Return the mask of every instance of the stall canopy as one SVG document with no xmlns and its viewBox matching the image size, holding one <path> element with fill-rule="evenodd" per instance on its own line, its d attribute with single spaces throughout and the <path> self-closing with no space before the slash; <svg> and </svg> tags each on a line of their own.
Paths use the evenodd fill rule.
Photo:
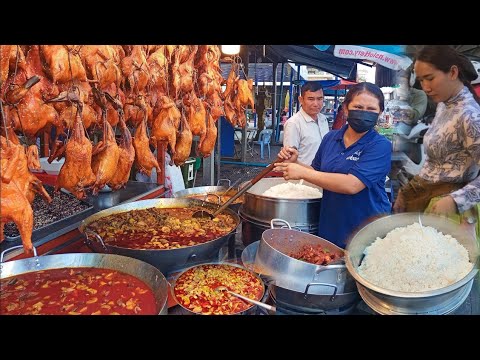
<svg viewBox="0 0 480 360">
<path fill-rule="evenodd" d="M 286 63 L 290 62 L 299 65 L 308 65 L 337 76 L 344 79 L 353 79 L 356 74 L 356 64 L 361 63 L 366 64 L 360 59 L 349 59 L 336 57 L 333 53 L 322 51 L 313 45 L 253 45 L 249 46 L 252 51 L 248 62 L 267 62 Z"/>
<path fill-rule="evenodd" d="M 261 85 L 265 84 L 270 86 L 273 82 L 272 65 L 271 63 L 249 63 L 248 68 L 248 78 L 254 80 L 255 84 Z M 290 78 L 297 79 L 299 76 L 301 80 L 306 80 L 300 75 L 298 75 L 296 70 L 290 66 L 284 66 L 283 78 L 281 77 L 282 73 L 280 66 L 277 66 L 276 72 L 277 86 L 281 81 L 287 87 L 290 83 Z M 223 78 L 227 78 L 231 69 L 231 63 L 221 63 L 220 66 Z M 241 79 L 245 77 L 244 74 L 240 74 Z"/>
<path fill-rule="evenodd" d="M 328 53 L 338 58 L 345 59 L 363 60 L 377 63 L 389 69 L 395 70 L 406 69 L 411 65 L 412 61 L 406 54 L 406 47 L 403 45 L 314 45 L 315 48 L 326 53 Z"/>
</svg>

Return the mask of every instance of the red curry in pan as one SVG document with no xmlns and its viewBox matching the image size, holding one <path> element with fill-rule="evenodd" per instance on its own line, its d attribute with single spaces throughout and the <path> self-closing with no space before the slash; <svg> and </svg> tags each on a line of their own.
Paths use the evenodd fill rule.
<svg viewBox="0 0 480 360">
<path fill-rule="evenodd" d="M 26 273 L 6 278 L 0 280 L 0 315 L 25 315 L 29 314 L 62 315 L 154 315 L 156 311 L 155 297 L 151 289 L 142 281 L 131 275 L 110 269 L 94 268 L 65 268 L 45 270 Z"/>
<path fill-rule="evenodd" d="M 252 304 L 247 302 L 224 291 L 219 291 L 215 289 L 220 286 L 224 286 L 229 290 L 255 300 L 260 300 L 264 293 L 264 286 L 260 279 L 248 270 L 238 267 L 225 264 L 206 264 L 190 268 L 179 276 L 175 283 L 173 290 L 177 302 L 187 309 L 195 313 L 207 315 L 220 315 L 235 314 L 244 311 L 253 306 Z"/>
<path fill-rule="evenodd" d="M 132 210 L 103 217 L 89 224 L 88 228 L 100 235 L 106 244 L 121 247 L 133 249 L 173 249 L 196 245 L 216 239 L 231 232 L 237 225 L 235 219 L 227 214 L 219 214 L 215 219 L 205 218 L 193 218 L 192 214 L 196 211 L 201 209 L 199 206 L 189 208 L 152 208 L 137 210 Z"/>
</svg>

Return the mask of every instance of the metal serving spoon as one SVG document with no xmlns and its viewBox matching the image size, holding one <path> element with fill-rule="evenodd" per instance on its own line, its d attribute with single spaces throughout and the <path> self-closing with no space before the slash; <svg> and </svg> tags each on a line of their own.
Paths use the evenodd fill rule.
<svg viewBox="0 0 480 360">
<path fill-rule="evenodd" d="M 226 202 L 221 206 L 212 214 L 204 210 L 199 210 L 193 213 L 191 217 L 198 218 L 208 218 L 213 219 L 224 210 L 238 198 L 242 195 L 248 190 L 256 183 L 264 177 L 275 167 L 275 163 L 279 163 L 285 160 L 278 158 L 274 161 L 258 174 L 255 178 L 250 181 L 239 191 Z"/>
<path fill-rule="evenodd" d="M 215 291 L 225 291 L 234 296 L 253 304 L 264 308 L 273 312 L 276 312 L 276 307 L 274 306 L 269 305 L 259 301 L 254 300 L 229 290 L 224 286 L 219 286 L 215 288 Z"/>
</svg>

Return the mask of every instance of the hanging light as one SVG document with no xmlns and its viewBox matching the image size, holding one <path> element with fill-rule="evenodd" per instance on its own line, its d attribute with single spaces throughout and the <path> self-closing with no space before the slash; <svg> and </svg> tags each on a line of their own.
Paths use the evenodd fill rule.
<svg viewBox="0 0 480 360">
<path fill-rule="evenodd" d="M 229 55 L 234 55 L 239 53 L 240 51 L 240 45 L 221 45 L 221 50 L 224 54 Z"/>
</svg>

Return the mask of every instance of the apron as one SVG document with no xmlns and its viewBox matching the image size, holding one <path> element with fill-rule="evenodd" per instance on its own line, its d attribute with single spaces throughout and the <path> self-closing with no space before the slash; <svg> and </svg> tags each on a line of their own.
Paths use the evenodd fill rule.
<svg viewBox="0 0 480 360">
<path fill-rule="evenodd" d="M 406 212 L 429 212 L 433 205 L 444 196 L 448 195 L 452 192 L 464 187 L 467 183 L 460 183 L 430 182 L 421 178 L 420 176 L 416 175 L 413 179 L 408 182 L 405 186 L 400 189 L 398 196 L 403 198 Z M 480 204 L 478 204 L 461 214 L 458 213 L 449 215 L 448 218 L 459 224 L 466 221 L 463 219 L 472 215 L 476 218 L 475 230 L 477 241 L 480 245 Z"/>
</svg>

